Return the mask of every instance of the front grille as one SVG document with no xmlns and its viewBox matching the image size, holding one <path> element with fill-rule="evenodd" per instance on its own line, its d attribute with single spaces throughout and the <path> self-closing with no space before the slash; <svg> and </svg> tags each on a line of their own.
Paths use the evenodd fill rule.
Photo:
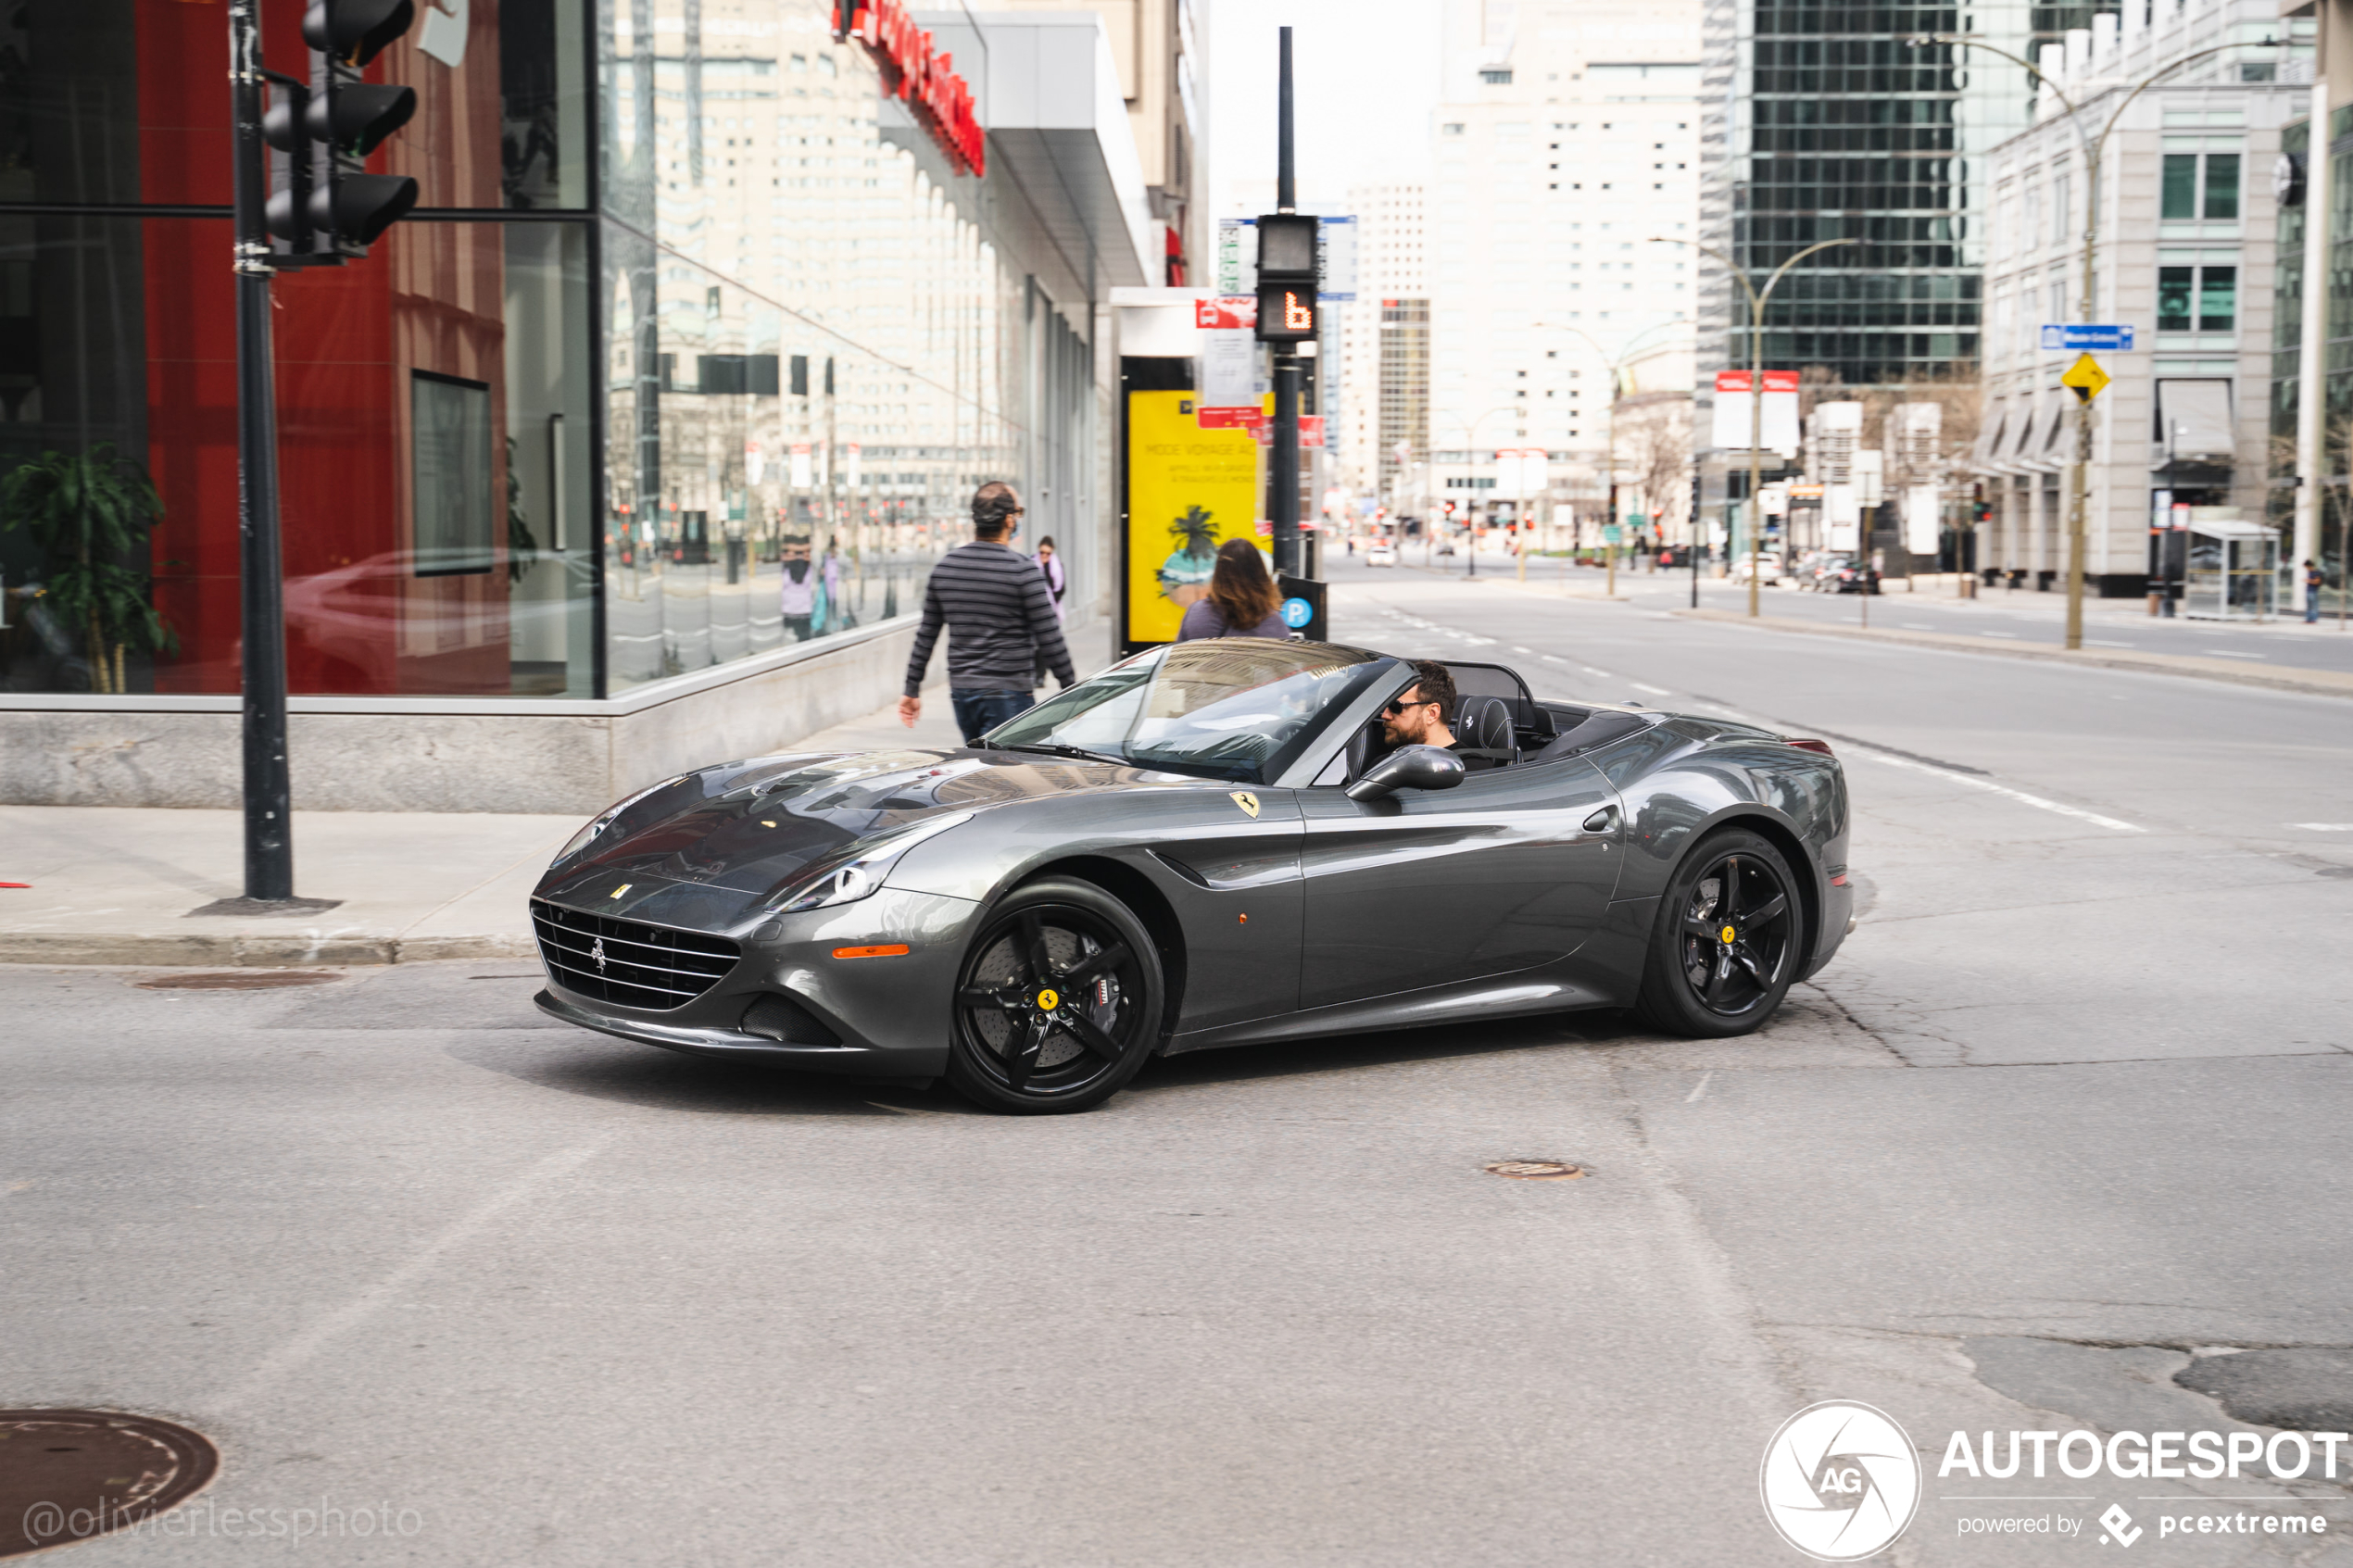
<svg viewBox="0 0 2353 1568">
<path fill-rule="evenodd" d="M 532 912 L 542 956 L 553 978 L 567 990 L 590 998 L 645 1010 L 673 1010 L 704 994 L 733 969 L 741 952 L 736 943 L 726 938 L 573 910 L 535 898 Z"/>
</svg>

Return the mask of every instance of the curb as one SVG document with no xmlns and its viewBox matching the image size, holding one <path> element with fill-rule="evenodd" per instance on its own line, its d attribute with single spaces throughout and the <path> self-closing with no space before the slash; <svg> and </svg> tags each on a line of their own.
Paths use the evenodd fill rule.
<svg viewBox="0 0 2353 1568">
<path fill-rule="evenodd" d="M 247 935 L 78 933 L 0 933 L 0 963 L 141 967 L 353 967 L 449 960 L 537 960 L 535 941 L 522 935 L 455 935 L 409 938 L 365 934 L 296 933 Z"/>
<path fill-rule="evenodd" d="M 1752 618 L 1735 611 L 1680 608 L 1667 612 L 1679 618 L 1772 632 L 1832 637 L 2068 665 L 2190 677 L 2235 685 L 2343 698 L 2353 697 L 2353 674 L 2328 671 L 2257 668 L 2199 657 L 2111 650 L 2079 650 L 1938 633 L 1848 627 L 1769 616 Z"/>
</svg>

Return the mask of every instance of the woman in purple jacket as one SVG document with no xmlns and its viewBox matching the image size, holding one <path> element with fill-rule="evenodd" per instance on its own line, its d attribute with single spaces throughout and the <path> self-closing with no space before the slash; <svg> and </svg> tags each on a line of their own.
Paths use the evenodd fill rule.
<svg viewBox="0 0 2353 1568">
<path fill-rule="evenodd" d="M 1219 549 L 1207 595 L 1186 608 L 1176 641 L 1231 636 L 1287 639 L 1290 633 L 1279 615 L 1279 596 L 1265 565 L 1264 554 L 1252 540 L 1239 538 L 1227 540 Z"/>
</svg>

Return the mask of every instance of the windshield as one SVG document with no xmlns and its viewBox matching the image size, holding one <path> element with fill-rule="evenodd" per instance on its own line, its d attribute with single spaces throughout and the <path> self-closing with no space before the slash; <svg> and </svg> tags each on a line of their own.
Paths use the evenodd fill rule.
<svg viewBox="0 0 2353 1568">
<path fill-rule="evenodd" d="M 1253 638 L 1211 638 L 1170 646 L 1132 659 L 1059 694 L 989 733 L 985 740 L 994 747 L 1066 746 L 1145 767 L 1247 783 L 1265 783 L 1295 759 L 1331 716 L 1347 704 L 1390 660 L 1382 656 L 1327 644 Z"/>
</svg>

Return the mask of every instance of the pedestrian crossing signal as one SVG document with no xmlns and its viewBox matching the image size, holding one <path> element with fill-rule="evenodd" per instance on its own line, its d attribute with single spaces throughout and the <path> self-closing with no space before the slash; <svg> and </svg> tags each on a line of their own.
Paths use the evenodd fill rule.
<svg viewBox="0 0 2353 1568">
<path fill-rule="evenodd" d="M 1315 339 L 1319 332 L 1317 297 L 1313 285 L 1270 284 L 1261 286 L 1257 313 L 1257 340 L 1273 343 L 1295 343 Z"/>
</svg>

